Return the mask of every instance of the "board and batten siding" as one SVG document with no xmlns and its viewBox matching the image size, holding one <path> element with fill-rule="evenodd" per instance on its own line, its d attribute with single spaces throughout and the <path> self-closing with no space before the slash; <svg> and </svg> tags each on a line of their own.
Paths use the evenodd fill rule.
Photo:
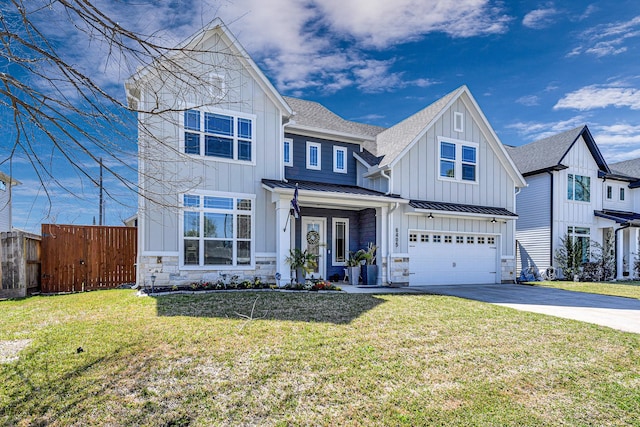
<svg viewBox="0 0 640 427">
<path fill-rule="evenodd" d="M 628 182 L 612 180 L 606 180 L 601 182 L 602 190 L 602 205 L 604 209 L 608 209 L 629 212 L 634 211 L 634 199 Z M 607 200 L 607 187 L 612 186 L 612 198 Z M 624 189 L 624 200 L 620 200 L 620 189 Z"/>
<path fill-rule="evenodd" d="M 516 239 L 518 243 L 518 258 L 517 273 L 529 267 L 536 267 L 541 271 L 552 264 L 551 241 L 551 188 L 552 176 L 547 173 L 526 177 L 528 187 L 522 188 L 517 197 L 517 213 L 519 217 L 516 223 Z"/>
<path fill-rule="evenodd" d="M 515 184 L 500 160 L 487 141 L 482 129 L 462 100 L 458 99 L 427 131 L 393 168 L 393 193 L 409 199 L 445 202 L 484 206 L 502 207 L 512 212 L 515 210 Z M 456 182 L 439 178 L 439 137 L 478 144 L 477 157 L 477 183 Z M 428 224 L 420 225 L 412 224 L 416 217 L 410 216 L 408 220 L 402 218 L 402 213 L 395 213 L 396 227 L 402 222 L 401 230 L 426 227 L 426 229 L 503 234 L 502 256 L 515 256 L 515 226 L 513 222 L 492 224 L 484 220 L 461 220 L 449 219 L 447 224 L 443 223 L 442 228 Z M 454 112 L 464 113 L 464 125 L 463 132 L 453 131 Z M 400 250 L 405 253 L 408 249 L 408 236 L 400 234 Z"/>
<path fill-rule="evenodd" d="M 253 127 L 254 138 L 253 157 L 255 164 L 239 163 L 216 158 L 187 155 L 183 153 L 183 112 L 177 112 L 156 116 L 142 115 L 139 136 L 139 153 L 142 165 L 140 179 L 145 194 L 157 199 L 157 203 L 147 200 L 140 201 L 140 210 L 146 220 L 140 221 L 141 229 L 142 252 L 175 252 L 179 250 L 179 194 L 191 191 L 216 192 L 255 195 L 254 217 L 255 227 L 264 235 L 255 236 L 256 252 L 275 252 L 275 232 L 276 228 L 275 207 L 262 187 L 261 178 L 280 179 L 282 171 L 282 147 L 281 112 L 261 86 L 245 68 L 235 55 L 211 53 L 209 57 L 199 59 L 210 64 L 209 70 L 223 69 L 225 85 L 224 98 L 219 98 L 211 95 L 207 91 L 178 82 L 170 76 L 149 83 L 143 92 L 141 102 L 145 110 L 152 109 L 158 98 L 161 105 L 182 109 L 198 105 L 221 112 L 250 114 L 254 116 Z M 223 52 L 227 49 L 221 38 L 215 35 L 203 43 Z M 203 65 L 196 61 L 193 66 L 197 69 Z"/>
<path fill-rule="evenodd" d="M 568 226 L 587 227 L 591 229 L 591 239 L 601 244 L 602 236 L 597 231 L 594 210 L 602 210 L 602 191 L 603 187 L 598 176 L 598 166 L 581 136 L 568 152 L 562 162 L 568 168 L 554 173 L 553 216 L 553 234 L 552 238 L 553 250 L 560 246 L 560 239 L 566 235 Z M 568 200 L 568 174 L 590 176 L 590 185 L 591 193 L 589 202 Z"/>
<path fill-rule="evenodd" d="M 357 161 L 353 156 L 354 152 L 358 153 L 361 147 L 357 144 L 341 142 L 306 136 L 285 133 L 285 137 L 293 139 L 293 166 L 289 167 L 285 167 L 285 179 L 295 182 L 295 180 L 307 181 L 345 185 L 357 185 Z M 306 162 L 307 142 L 309 142 L 321 144 L 321 170 L 306 169 Z M 334 172 L 334 147 L 341 147 L 347 149 L 347 154 L 345 160 L 347 167 L 347 173 Z"/>
</svg>

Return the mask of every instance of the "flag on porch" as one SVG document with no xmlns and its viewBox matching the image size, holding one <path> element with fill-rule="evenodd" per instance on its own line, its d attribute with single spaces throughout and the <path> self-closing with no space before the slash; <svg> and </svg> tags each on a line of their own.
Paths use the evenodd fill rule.
<svg viewBox="0 0 640 427">
<path fill-rule="evenodd" d="M 300 208 L 298 202 L 298 184 L 296 184 L 296 188 L 295 189 L 293 198 L 291 201 L 291 207 L 293 212 L 294 218 L 298 219 L 300 216 Z"/>
</svg>

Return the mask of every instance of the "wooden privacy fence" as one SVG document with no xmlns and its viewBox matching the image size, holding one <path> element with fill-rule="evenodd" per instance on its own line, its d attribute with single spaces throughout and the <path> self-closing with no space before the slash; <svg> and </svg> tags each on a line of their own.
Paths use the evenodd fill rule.
<svg viewBox="0 0 640 427">
<path fill-rule="evenodd" d="M 43 293 L 77 292 L 91 290 L 113 288 L 126 283 L 134 283 L 136 279 L 136 269 L 137 229 L 133 227 L 61 225 L 53 224 L 42 224 L 42 268 L 41 289 Z"/>
<path fill-rule="evenodd" d="M 28 294 L 38 291 L 40 275 L 40 236 L 22 231 L 0 232 L 0 298 L 15 298 L 24 297 Z"/>
</svg>

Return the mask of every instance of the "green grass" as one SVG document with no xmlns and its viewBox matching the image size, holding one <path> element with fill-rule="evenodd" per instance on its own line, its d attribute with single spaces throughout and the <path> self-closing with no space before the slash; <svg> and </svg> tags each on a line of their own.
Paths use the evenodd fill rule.
<svg viewBox="0 0 640 427">
<path fill-rule="evenodd" d="M 338 426 L 398 425 L 522 426 L 545 425 L 640 425 L 640 336 L 588 324 L 444 296 L 248 292 L 137 298 L 132 291 L 118 290 L 0 302 L 0 355 L 12 343 L 28 344 L 13 361 L 0 362 L 0 425 L 133 425 L 166 426 L 255 425 L 317 425 Z"/>
<path fill-rule="evenodd" d="M 546 281 L 544 282 L 533 282 L 527 283 L 531 285 L 547 287 L 590 293 L 624 297 L 640 299 L 640 282 L 635 281 L 631 282 L 584 282 L 562 281 Z"/>
</svg>

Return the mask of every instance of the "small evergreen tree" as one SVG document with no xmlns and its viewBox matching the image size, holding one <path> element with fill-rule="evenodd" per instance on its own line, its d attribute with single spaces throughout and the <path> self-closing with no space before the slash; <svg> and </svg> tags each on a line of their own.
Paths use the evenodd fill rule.
<svg viewBox="0 0 640 427">
<path fill-rule="evenodd" d="M 580 268 L 583 258 L 583 249 L 578 239 L 574 239 L 566 234 L 561 239 L 561 246 L 556 250 L 554 259 L 559 268 L 561 268 L 565 277 L 571 278 L 580 272 Z"/>
</svg>

